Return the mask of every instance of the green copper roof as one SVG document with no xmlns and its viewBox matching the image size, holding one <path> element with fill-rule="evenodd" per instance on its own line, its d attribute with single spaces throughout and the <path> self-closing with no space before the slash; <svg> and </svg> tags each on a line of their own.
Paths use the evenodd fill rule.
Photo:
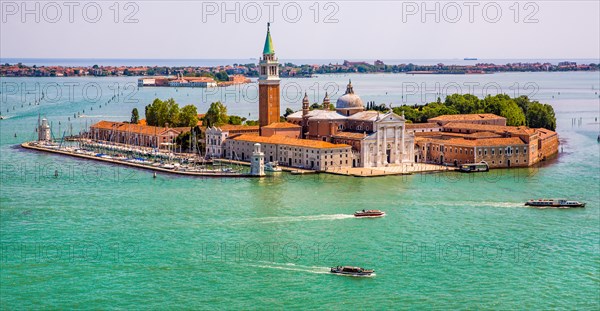
<svg viewBox="0 0 600 311">
<path fill-rule="evenodd" d="M 274 54 L 274 47 L 272 41 L 272 39 L 270 33 L 270 25 L 268 22 L 268 29 L 265 43 L 263 51 L 263 54 Z"/>
</svg>

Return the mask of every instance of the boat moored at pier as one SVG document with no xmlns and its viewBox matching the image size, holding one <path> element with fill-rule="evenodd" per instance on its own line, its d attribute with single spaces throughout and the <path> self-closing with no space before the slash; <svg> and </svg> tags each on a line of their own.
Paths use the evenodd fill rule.
<svg viewBox="0 0 600 311">
<path fill-rule="evenodd" d="M 527 206 L 539 207 L 562 208 L 583 208 L 586 204 L 578 201 L 562 199 L 536 199 L 538 200 L 531 199 L 524 204 Z"/>
<path fill-rule="evenodd" d="M 273 162 L 268 162 L 267 164 L 266 162 L 264 169 L 269 172 L 282 172 L 282 169 L 278 167 L 277 163 Z"/>
<path fill-rule="evenodd" d="M 338 266 L 336 267 L 331 267 L 330 272 L 334 274 L 337 274 L 351 276 L 370 276 L 374 274 L 374 270 L 370 269 L 366 269 L 358 267 L 348 266 Z"/>
<path fill-rule="evenodd" d="M 482 161 L 478 163 L 464 164 L 460 166 L 459 171 L 468 173 L 477 172 L 485 172 L 489 171 L 489 166 L 487 162 L 483 161 Z"/>
</svg>

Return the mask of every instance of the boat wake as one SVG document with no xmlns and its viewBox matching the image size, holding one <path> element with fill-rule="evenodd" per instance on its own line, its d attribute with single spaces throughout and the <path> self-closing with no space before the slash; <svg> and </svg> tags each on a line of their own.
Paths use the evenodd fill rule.
<svg viewBox="0 0 600 311">
<path fill-rule="evenodd" d="M 255 218 L 247 220 L 250 221 L 260 223 L 279 223 L 292 222 L 313 221 L 317 221 L 338 220 L 352 218 L 355 216 L 351 214 L 332 214 L 330 215 L 322 215 L 300 216 L 294 216 L 272 217 Z"/>
<path fill-rule="evenodd" d="M 267 262 L 263 263 L 258 263 L 254 264 L 248 263 L 246 265 L 251 267 L 269 269 L 284 270 L 289 271 L 302 272 L 316 274 L 330 274 L 330 268 L 328 267 L 308 266 L 298 265 L 291 263 L 284 263 Z"/>
</svg>

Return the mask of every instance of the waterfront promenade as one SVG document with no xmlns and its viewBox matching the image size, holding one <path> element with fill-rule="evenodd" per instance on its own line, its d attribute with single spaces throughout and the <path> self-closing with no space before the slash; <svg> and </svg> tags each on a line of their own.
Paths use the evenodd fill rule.
<svg viewBox="0 0 600 311">
<path fill-rule="evenodd" d="M 193 171 L 175 168 L 168 168 L 146 164 L 138 163 L 112 158 L 103 157 L 82 153 L 78 153 L 71 150 L 54 148 L 49 146 L 41 145 L 35 142 L 25 142 L 20 145 L 26 149 L 69 156 L 108 163 L 133 167 L 143 169 L 172 174 L 189 176 L 238 178 L 249 177 L 261 177 L 248 174 L 218 170 L 193 170 Z M 397 175 L 408 175 L 418 173 L 434 173 L 455 170 L 455 168 L 432 164 L 413 163 L 396 166 L 365 168 L 356 167 L 354 168 L 330 168 L 324 171 L 325 173 L 348 176 L 359 177 L 377 177 Z M 280 166 L 282 171 L 300 175 L 313 174 L 318 173 L 317 171 L 284 166 Z M 249 166 L 248 162 L 224 159 L 217 159 L 218 162 L 230 164 Z"/>
<path fill-rule="evenodd" d="M 378 177 L 398 175 L 408 175 L 422 173 L 436 173 L 456 170 L 458 168 L 433 164 L 419 163 L 403 163 L 405 164 L 383 167 L 373 167 L 367 168 L 357 167 L 340 169 L 336 168 L 327 169 L 326 172 L 331 174 L 361 177 Z"/>
</svg>

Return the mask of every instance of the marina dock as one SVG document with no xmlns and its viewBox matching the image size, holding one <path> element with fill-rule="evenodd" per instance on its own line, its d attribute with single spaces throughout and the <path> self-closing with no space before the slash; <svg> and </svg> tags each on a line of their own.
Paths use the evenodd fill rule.
<svg viewBox="0 0 600 311">
<path fill-rule="evenodd" d="M 118 159 L 95 156 L 87 154 L 79 153 L 67 150 L 63 150 L 49 146 L 41 145 L 35 142 L 26 142 L 21 144 L 21 147 L 26 149 L 63 155 L 108 163 L 122 165 L 159 172 L 179 175 L 203 177 L 219 177 L 232 178 L 265 177 L 263 176 L 258 176 L 244 173 L 221 171 L 189 171 L 173 169 L 132 162 Z"/>
<path fill-rule="evenodd" d="M 314 174 L 318 173 L 317 171 L 308 169 L 303 169 L 292 167 L 282 165 L 278 165 L 278 166 L 282 171 L 291 173 L 295 175 L 299 175 Z M 214 162 L 218 162 L 232 164 L 234 164 L 248 166 L 251 164 L 248 162 L 235 160 L 223 159 L 215 159 Z"/>
</svg>

